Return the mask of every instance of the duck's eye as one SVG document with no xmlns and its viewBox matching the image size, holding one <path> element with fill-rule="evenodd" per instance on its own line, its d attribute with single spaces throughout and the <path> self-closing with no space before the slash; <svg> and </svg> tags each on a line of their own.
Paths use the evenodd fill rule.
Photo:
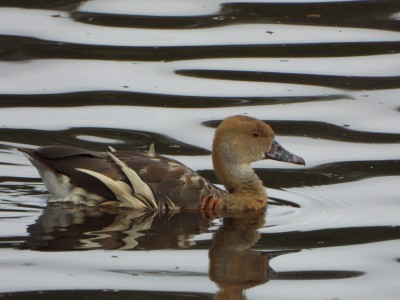
<svg viewBox="0 0 400 300">
<path fill-rule="evenodd" d="M 257 137 L 255 138 L 261 137 L 261 133 L 257 131 L 255 131 L 252 133 L 253 137 Z"/>
</svg>

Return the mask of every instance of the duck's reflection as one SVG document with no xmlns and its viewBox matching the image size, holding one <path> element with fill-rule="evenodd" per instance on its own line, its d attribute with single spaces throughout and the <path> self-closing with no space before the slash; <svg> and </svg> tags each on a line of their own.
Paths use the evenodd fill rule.
<svg viewBox="0 0 400 300">
<path fill-rule="evenodd" d="M 192 237 L 202 232 L 208 232 L 212 223 L 210 219 L 195 211 L 161 215 L 156 213 L 139 212 L 128 209 L 103 209 L 80 206 L 70 206 L 63 204 L 49 204 L 35 223 L 28 228 L 30 236 L 24 247 L 37 250 L 48 251 L 94 249 L 156 249 L 187 248 L 193 246 Z M 213 236 L 212 246 L 209 251 L 209 278 L 218 285 L 219 289 L 214 299 L 245 299 L 244 290 L 267 282 L 276 274 L 269 266 L 269 261 L 276 256 L 293 251 L 282 251 L 262 252 L 249 249 L 260 239 L 259 228 L 264 227 L 265 217 L 265 211 L 223 216 L 222 225 Z"/>
<path fill-rule="evenodd" d="M 218 285 L 219 290 L 214 299 L 223 300 L 230 299 L 234 300 L 245 299 L 244 291 L 252 287 L 268 282 L 270 278 L 275 275 L 275 271 L 269 267 L 269 262 L 273 257 L 294 251 L 276 251 L 266 252 L 256 251 L 249 249 L 260 239 L 260 234 L 257 230 L 263 226 L 265 221 L 265 211 L 257 212 L 238 214 L 224 217 L 222 226 L 217 233 L 215 233 L 212 246 L 209 252 L 210 264 L 209 275 L 210 279 Z"/>
<path fill-rule="evenodd" d="M 142 250 L 188 248 L 192 246 L 192 237 L 208 229 L 211 221 L 195 211 L 165 214 L 160 214 L 153 212 L 142 212 L 126 209 L 101 208 L 51 203 L 44 210 L 36 222 L 28 227 L 29 237 L 23 247 L 37 250 L 46 251 L 103 249 L 110 250 L 114 249 L 125 250 L 131 249 Z"/>
</svg>

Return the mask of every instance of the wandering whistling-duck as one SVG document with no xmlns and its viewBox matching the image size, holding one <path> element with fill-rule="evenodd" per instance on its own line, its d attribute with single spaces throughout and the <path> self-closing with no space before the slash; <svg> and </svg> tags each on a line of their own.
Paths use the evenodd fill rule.
<svg viewBox="0 0 400 300">
<path fill-rule="evenodd" d="M 262 121 L 248 116 L 239 115 L 226 118 L 219 126 L 215 133 L 212 150 L 212 158 L 216 176 L 225 187 L 224 191 L 213 185 L 190 169 L 177 161 L 155 154 L 153 146 L 148 152 L 118 151 L 111 148 L 109 152 L 96 152 L 75 147 L 61 146 L 46 146 L 34 150 L 21 148 L 20 151 L 24 152 L 38 170 L 49 192 L 64 201 L 93 206 L 98 205 L 109 205 L 127 207 L 140 210 L 155 210 L 164 211 L 185 209 L 218 210 L 252 210 L 265 208 L 267 199 L 266 190 L 262 182 L 251 167 L 250 163 L 264 159 L 271 159 L 305 165 L 304 159 L 287 151 L 275 141 L 275 135 L 271 127 Z"/>
</svg>

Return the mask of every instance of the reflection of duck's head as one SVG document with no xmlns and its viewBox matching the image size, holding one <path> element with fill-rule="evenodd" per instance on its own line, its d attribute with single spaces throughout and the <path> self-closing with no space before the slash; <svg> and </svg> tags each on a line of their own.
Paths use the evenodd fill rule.
<svg viewBox="0 0 400 300">
<path fill-rule="evenodd" d="M 252 250 L 251 247 L 255 245 L 261 236 L 257 230 L 263 226 L 265 222 L 265 210 L 260 210 L 248 212 L 227 214 L 223 219 L 223 223 L 219 230 L 214 234 L 212 246 L 209 252 L 210 265 L 209 274 L 210 279 L 218 285 L 219 289 L 215 296 L 215 300 L 245 300 L 245 290 L 268 282 L 276 273 L 269 265 L 270 260 L 276 256 L 293 252 L 293 250 L 283 251 L 271 251 L 265 252 Z"/>
<path fill-rule="evenodd" d="M 48 190 L 57 197 L 77 204 L 96 205 L 111 205 L 128 207 L 139 210 L 147 210 L 162 211 L 199 208 L 211 210 L 221 207 L 226 210 L 251 210 L 266 207 L 266 193 L 263 184 L 251 168 L 250 163 L 259 160 L 269 158 L 299 164 L 305 164 L 303 159 L 288 152 L 275 141 L 273 130 L 265 122 L 246 116 L 233 116 L 224 120 L 216 131 L 213 146 L 213 163 L 218 178 L 227 187 L 227 193 L 214 186 L 184 165 L 167 157 L 156 155 L 153 148 L 149 152 L 117 151 L 113 149 L 107 153 L 97 152 L 74 147 L 58 146 L 47 146 L 35 150 L 21 149 L 37 168 Z"/>
</svg>

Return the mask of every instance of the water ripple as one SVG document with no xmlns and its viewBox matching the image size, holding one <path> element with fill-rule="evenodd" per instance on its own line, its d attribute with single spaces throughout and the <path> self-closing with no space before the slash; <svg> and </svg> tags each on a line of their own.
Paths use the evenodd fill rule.
<svg viewBox="0 0 400 300">
<path fill-rule="evenodd" d="M 214 298 L 218 283 L 212 275 L 207 279 L 207 253 L 240 237 L 239 243 L 222 252 L 219 273 L 231 276 L 233 267 L 243 276 L 243 264 L 225 264 L 228 253 L 244 264 L 249 257 L 266 258 L 270 250 L 294 249 L 274 261 L 278 274 L 258 262 L 248 266 L 262 265 L 261 273 L 272 276 L 258 282 L 251 276 L 251 285 L 260 284 L 258 288 L 247 291 L 250 299 L 323 297 L 381 299 L 397 288 L 398 269 L 399 209 L 400 142 L 399 93 L 400 24 L 398 0 L 346 1 L 244 0 L 134 0 L 56 0 L 3 0 L 0 4 L 0 244 L 3 249 L 4 285 L 1 291 L 27 291 L 7 294 L 11 298 L 36 297 L 30 289 L 57 289 L 42 295 L 51 298 L 68 290 L 84 289 L 77 296 L 110 297 L 109 292 L 91 293 L 84 288 L 109 288 L 110 278 L 114 288 L 149 290 L 142 292 L 112 293 L 114 298 L 131 296 L 190 298 Z M 49 144 L 67 144 L 103 151 L 110 145 L 118 149 L 145 150 L 155 141 L 157 152 L 179 160 L 216 184 L 210 154 L 213 132 L 223 118 L 237 114 L 246 114 L 265 120 L 276 130 L 277 139 L 285 148 L 305 158 L 307 166 L 303 167 L 269 161 L 253 163 L 255 170 L 267 187 L 269 201 L 266 219 L 248 220 L 254 225 L 250 234 L 240 226 L 228 228 L 232 218 L 210 222 L 198 214 L 195 218 L 164 216 L 151 221 L 134 211 L 109 212 L 89 207 L 52 207 L 49 196 L 36 171 L 15 147 L 33 147 Z M 154 251 L 67 251 L 87 249 L 145 249 Z M 151 274 L 160 274 L 156 292 Z M 33 250 L 65 250 L 42 254 Z M 21 285 L 22 275 L 34 279 Z M 193 275 L 202 274 L 193 285 Z M 166 251 L 170 248 L 192 250 Z"/>
<path fill-rule="evenodd" d="M 284 43 L 253 45 L 249 44 L 239 45 L 235 44 L 221 45 L 203 45 L 193 46 L 187 45 L 165 46 L 160 45 L 150 46 L 92 45 L 54 40 L 17 36 L 10 34 L 0 34 L 0 59 L 7 61 L 18 61 L 36 58 L 64 58 L 87 59 L 142 61 L 169 61 L 185 59 L 224 58 L 238 58 L 243 57 L 247 58 L 288 57 L 310 58 L 315 57 L 334 57 L 361 56 L 400 53 L 400 41 L 338 42 L 300 43 Z"/>
<path fill-rule="evenodd" d="M 192 70 L 179 70 L 175 72 L 180 75 L 195 77 L 200 78 L 215 79 L 262 82 L 272 82 L 294 84 L 302 83 L 304 84 L 321 86 L 337 88 L 347 90 L 360 90 L 394 89 L 400 87 L 400 76 L 375 77 L 341 76 L 314 74 L 304 74 L 282 73 L 251 71 L 236 71 L 214 70 Z"/>
</svg>

